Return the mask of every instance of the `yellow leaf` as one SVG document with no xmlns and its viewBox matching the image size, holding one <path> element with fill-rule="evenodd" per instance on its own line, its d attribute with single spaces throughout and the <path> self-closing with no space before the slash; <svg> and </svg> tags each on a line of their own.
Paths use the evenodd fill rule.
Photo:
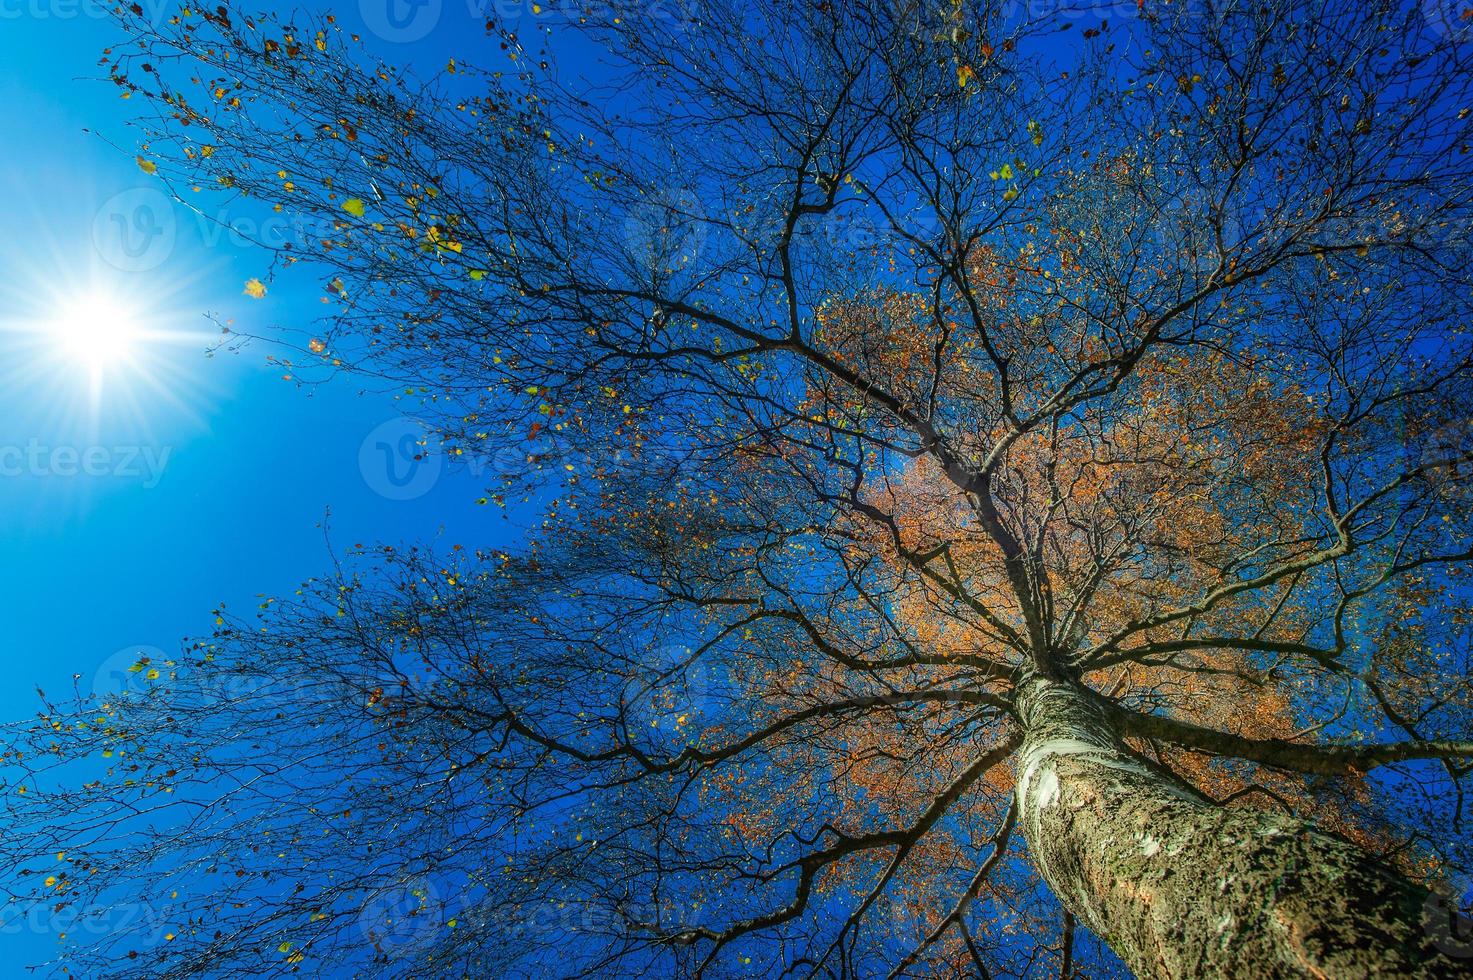
<svg viewBox="0 0 1473 980">
<path fill-rule="evenodd" d="M 309 341 L 309 349 L 315 353 L 321 353 L 326 349 L 326 345 L 321 339 L 314 338 Z"/>
<path fill-rule="evenodd" d="M 254 299 L 259 299 L 264 297 L 266 293 L 266 286 L 259 279 L 253 278 L 246 282 L 243 292 L 246 295 Z"/>
<path fill-rule="evenodd" d="M 344 201 L 341 208 L 348 213 L 356 217 L 363 217 L 365 213 L 365 204 L 361 199 L 355 198 L 351 198 Z"/>
<path fill-rule="evenodd" d="M 964 88 L 975 78 L 975 72 L 971 66 L 963 64 L 957 68 L 957 82 L 960 87 Z"/>
<path fill-rule="evenodd" d="M 140 155 L 135 158 L 139 169 L 146 174 L 151 175 L 155 174 L 157 170 L 157 165 L 153 162 L 144 158 Z"/>
</svg>

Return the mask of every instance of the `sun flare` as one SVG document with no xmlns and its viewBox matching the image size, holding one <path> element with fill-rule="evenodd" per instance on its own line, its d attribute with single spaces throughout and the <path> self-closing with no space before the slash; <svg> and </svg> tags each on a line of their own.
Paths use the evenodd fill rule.
<svg viewBox="0 0 1473 980">
<path fill-rule="evenodd" d="M 86 294 L 62 304 L 47 325 L 47 331 L 64 354 L 94 369 L 106 369 L 130 358 L 141 334 L 136 315 L 124 302 L 109 294 L 99 292 Z"/>
<path fill-rule="evenodd" d="M 220 334 L 200 329 L 201 301 L 192 291 L 193 280 L 157 274 L 147 277 L 124 277 L 97 265 L 71 269 L 67 256 L 76 251 L 48 241 L 53 254 L 39 258 L 35 267 L 16 268 L 8 280 L 0 281 L 0 388 L 27 392 L 27 403 L 37 415 L 34 426 L 67 427 L 78 439 L 95 440 L 101 431 L 127 432 L 130 439 L 142 438 L 155 418 L 199 420 L 198 406 L 209 392 L 192 354 L 211 355 L 219 344 Z"/>
</svg>

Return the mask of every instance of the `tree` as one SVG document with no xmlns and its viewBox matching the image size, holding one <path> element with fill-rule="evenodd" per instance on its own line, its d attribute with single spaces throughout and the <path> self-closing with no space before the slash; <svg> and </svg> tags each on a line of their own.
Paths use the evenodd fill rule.
<svg viewBox="0 0 1473 980">
<path fill-rule="evenodd" d="M 543 515 L 524 550 L 355 549 L 335 573 L 218 626 L 169 664 L 137 663 L 137 690 L 97 701 L 51 702 L 6 760 L 28 771 L 5 787 L 22 894 L 65 908 L 108 906 L 126 893 L 151 913 L 74 955 L 90 975 L 173 977 L 352 968 L 393 975 L 1079 975 L 1116 969 L 1097 937 L 1137 976 L 1452 976 L 1466 966 L 1468 924 L 1439 889 L 1470 872 L 1462 788 L 1473 752 L 1467 589 L 1473 347 L 1469 337 L 1470 83 L 1462 27 L 1392 3 L 1142 3 L 1111 18 L 1029 17 L 997 3 L 746 5 L 697 0 L 681 8 L 550 13 L 519 34 L 500 24 L 430 81 L 367 57 L 330 19 L 305 27 L 217 8 L 152 27 L 135 11 L 109 63 L 117 85 L 160 110 L 142 158 L 185 199 L 208 186 L 310 219 L 314 240 L 277 258 L 323 271 L 336 313 L 290 362 L 301 377 L 347 369 L 408 386 L 456 458 L 503 463 L 488 500 Z M 554 26 L 607 55 L 596 71 L 559 71 Z"/>
</svg>

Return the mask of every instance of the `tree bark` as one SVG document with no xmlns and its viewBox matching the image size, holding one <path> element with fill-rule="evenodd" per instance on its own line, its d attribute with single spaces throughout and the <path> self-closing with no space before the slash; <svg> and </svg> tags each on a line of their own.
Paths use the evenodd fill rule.
<svg viewBox="0 0 1473 980">
<path fill-rule="evenodd" d="M 1317 830 L 1310 822 L 1282 814 L 1216 806 L 1130 752 L 1090 694 L 1068 684 L 1033 677 L 1022 686 L 1018 706 L 1026 737 L 1017 759 L 1017 793 L 1021 824 L 1033 861 L 1065 908 L 1107 942 L 1138 977 L 1252 977 L 1256 978 L 1461 977 L 1473 975 L 1473 948 L 1447 942 L 1446 912 L 1427 892 L 1343 839 Z"/>
</svg>

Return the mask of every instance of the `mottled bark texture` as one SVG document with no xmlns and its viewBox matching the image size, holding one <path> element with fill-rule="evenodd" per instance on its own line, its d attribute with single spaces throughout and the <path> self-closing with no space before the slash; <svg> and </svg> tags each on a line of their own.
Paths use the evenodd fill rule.
<svg viewBox="0 0 1473 980">
<path fill-rule="evenodd" d="M 1027 734 L 1017 760 L 1017 791 L 1023 829 L 1034 862 L 1064 906 L 1105 940 L 1139 977 L 1359 978 L 1473 976 L 1473 962 L 1442 951 L 1426 918 L 1429 894 L 1346 841 L 1284 814 L 1215 806 L 1129 752 L 1091 695 L 1069 685 L 1034 678 L 1024 685 L 1018 706 Z"/>
</svg>

